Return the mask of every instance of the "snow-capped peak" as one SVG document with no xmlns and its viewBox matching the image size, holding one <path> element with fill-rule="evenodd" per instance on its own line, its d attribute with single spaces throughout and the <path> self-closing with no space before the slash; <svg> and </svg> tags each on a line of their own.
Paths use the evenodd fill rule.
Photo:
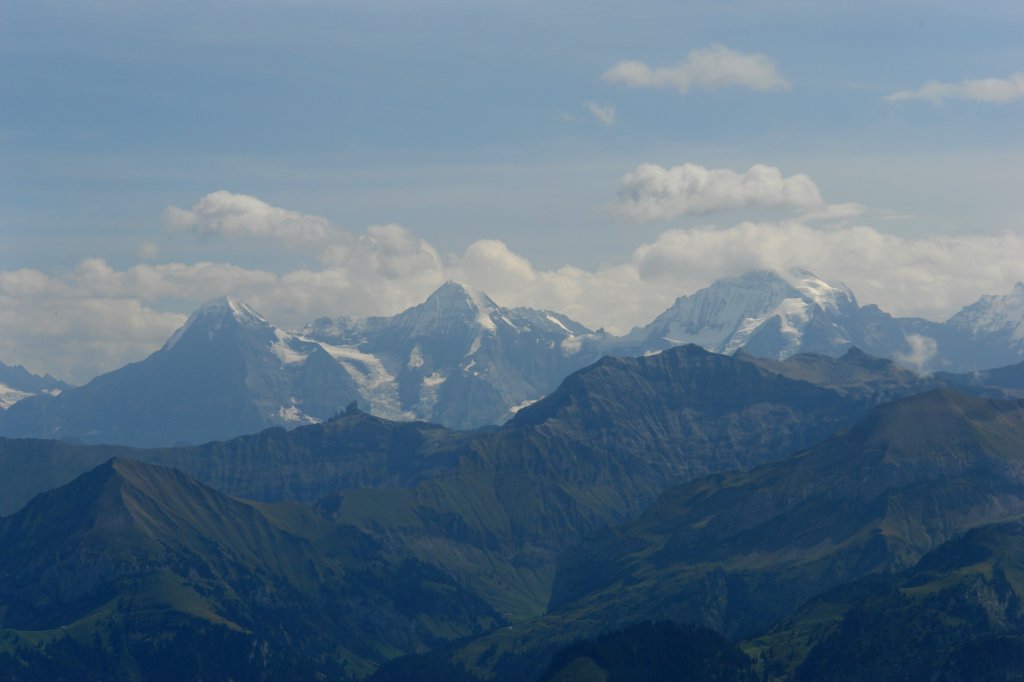
<svg viewBox="0 0 1024 682">
<path fill-rule="evenodd" d="M 260 315 L 247 304 L 239 299 L 229 296 L 223 296 L 206 301 L 193 315 L 198 317 L 211 316 L 221 316 L 225 314 L 231 314 L 235 319 L 240 321 L 254 318 L 259 321 L 266 322 L 265 318 Z"/>
<path fill-rule="evenodd" d="M 856 300 L 851 290 L 843 283 L 830 283 L 806 270 L 794 270 L 788 273 L 787 281 L 798 291 L 823 310 L 830 312 L 836 312 L 843 308 L 851 305 L 856 306 Z"/>
<path fill-rule="evenodd" d="M 484 293 L 456 281 L 450 279 L 429 296 L 424 303 L 407 310 L 395 318 L 419 333 L 429 333 L 429 329 L 449 327 L 459 321 L 473 321 L 486 332 L 495 332 L 496 326 L 493 316 L 500 308 Z"/>
<path fill-rule="evenodd" d="M 955 327 L 969 332 L 975 338 L 983 335 L 1007 333 L 1013 341 L 1024 341 L 1024 283 L 1018 282 L 1010 292 L 1004 295 L 984 295 L 976 302 L 966 307 L 949 319 L 948 323 Z"/>
<path fill-rule="evenodd" d="M 805 327 L 818 314 L 841 315 L 858 307 L 852 293 L 845 285 L 830 283 L 806 270 L 784 272 L 757 270 L 735 277 L 717 280 L 709 286 L 690 295 L 679 297 L 673 305 L 646 327 L 633 330 L 626 338 L 629 344 L 658 348 L 689 343 L 694 343 L 714 352 L 730 353 L 744 346 L 771 320 L 776 320 L 779 338 L 775 343 L 782 346 L 776 351 L 783 355 L 793 352 L 801 346 Z"/>
<path fill-rule="evenodd" d="M 223 296 L 207 301 L 191 314 L 185 324 L 172 335 L 164 345 L 162 350 L 170 350 L 191 330 L 202 328 L 211 336 L 228 321 L 232 320 L 236 323 L 253 328 L 273 328 L 270 323 L 246 303 L 236 298 L 228 296 Z"/>
<path fill-rule="evenodd" d="M 474 288 L 455 280 L 448 280 L 426 298 L 425 304 L 444 308 L 468 306 L 493 310 L 499 307 L 486 294 Z"/>
</svg>

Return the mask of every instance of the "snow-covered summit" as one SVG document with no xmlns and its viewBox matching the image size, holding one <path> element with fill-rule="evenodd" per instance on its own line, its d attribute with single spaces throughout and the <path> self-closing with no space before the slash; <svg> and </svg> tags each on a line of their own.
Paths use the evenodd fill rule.
<svg viewBox="0 0 1024 682">
<path fill-rule="evenodd" d="M 473 323 L 486 332 L 494 332 L 496 327 L 493 317 L 499 306 L 485 294 L 454 280 L 449 280 L 431 294 L 424 302 L 401 313 L 393 318 L 395 323 L 415 335 L 431 334 L 440 331 L 450 331 L 467 323 Z"/>
<path fill-rule="evenodd" d="M 843 283 L 832 283 L 818 277 L 808 270 L 798 269 L 780 275 L 805 297 L 824 310 L 831 312 L 838 312 L 845 309 L 858 307 L 854 293 Z"/>
<path fill-rule="evenodd" d="M 564 376 L 585 364 L 586 358 L 574 357 L 575 339 L 593 332 L 562 314 L 520 307 L 508 308 L 498 304 L 486 294 L 458 281 L 447 281 L 420 303 L 392 317 L 318 319 L 302 330 L 303 337 L 320 342 L 333 355 L 365 359 L 361 366 L 369 368 L 371 359 L 377 369 L 363 381 L 370 403 L 385 404 L 380 398 L 386 391 L 399 397 L 395 415 L 409 415 L 461 427 L 473 427 L 502 420 L 515 405 L 535 399 L 553 389 Z"/>
<path fill-rule="evenodd" d="M 976 302 L 964 308 L 948 320 L 947 324 L 968 333 L 974 338 L 992 335 L 1004 336 L 1017 345 L 1024 345 L 1024 283 L 1018 282 L 1010 292 L 1004 295 L 984 295 Z"/>
<path fill-rule="evenodd" d="M 487 294 L 456 280 L 448 280 L 428 296 L 423 305 L 447 308 L 463 306 L 474 309 L 485 308 L 495 309 L 497 305 Z"/>
<path fill-rule="evenodd" d="M 679 297 L 672 306 L 645 327 L 636 328 L 614 345 L 635 352 L 653 352 L 677 345 L 693 343 L 715 352 L 730 353 L 753 343 L 761 354 L 782 357 L 807 349 L 808 342 L 844 348 L 851 342 L 843 330 L 842 318 L 855 312 L 858 307 L 852 292 L 844 284 L 829 282 L 803 269 L 786 272 L 755 270 L 739 276 L 721 279 L 690 295 Z"/>
<path fill-rule="evenodd" d="M 183 326 L 174 333 L 165 343 L 162 350 L 168 351 L 175 347 L 186 335 L 201 330 L 210 339 L 227 324 L 235 324 L 251 329 L 274 333 L 275 328 L 262 316 L 246 303 L 234 297 L 222 296 L 207 301 L 192 313 Z"/>
</svg>

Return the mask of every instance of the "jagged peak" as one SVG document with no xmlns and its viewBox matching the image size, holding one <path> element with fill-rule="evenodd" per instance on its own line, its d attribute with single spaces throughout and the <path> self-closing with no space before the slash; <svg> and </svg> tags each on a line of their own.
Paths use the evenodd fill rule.
<svg viewBox="0 0 1024 682">
<path fill-rule="evenodd" d="M 486 294 L 455 280 L 449 280 L 436 290 L 421 304 L 402 312 L 394 319 L 402 323 L 424 331 L 438 324 L 449 324 L 455 320 L 471 319 L 486 332 L 493 332 L 497 326 L 491 316 L 501 309 Z"/>
<path fill-rule="evenodd" d="M 983 295 L 975 302 L 963 308 L 947 320 L 947 324 L 968 331 L 975 336 L 993 333 L 1009 332 L 1016 343 L 1024 342 L 1024 283 L 1018 281 L 1008 293 L 1001 295 Z"/>
<path fill-rule="evenodd" d="M 834 283 L 826 280 L 805 269 L 795 269 L 786 274 L 789 284 L 824 310 L 836 310 L 845 303 L 856 305 L 856 299 L 851 289 L 841 282 Z"/>
<path fill-rule="evenodd" d="M 204 303 L 190 315 L 186 323 L 171 336 L 161 350 L 166 351 L 172 349 L 185 335 L 190 330 L 197 327 L 207 328 L 211 333 L 222 326 L 227 320 L 232 320 L 238 323 L 253 327 L 274 327 L 266 319 L 245 302 L 232 296 L 221 296 L 209 300 Z"/>
<path fill-rule="evenodd" d="M 256 312 L 253 308 L 243 301 L 233 296 L 222 296 L 208 300 L 198 309 L 193 314 L 193 316 L 209 316 L 230 314 L 237 319 L 252 317 L 265 321 L 263 317 Z"/>
<path fill-rule="evenodd" d="M 471 306 L 477 309 L 494 309 L 498 308 L 497 304 L 485 293 L 457 280 L 450 279 L 429 295 L 424 303 L 429 304 L 433 303 L 441 307 L 447 307 L 465 305 Z"/>
</svg>

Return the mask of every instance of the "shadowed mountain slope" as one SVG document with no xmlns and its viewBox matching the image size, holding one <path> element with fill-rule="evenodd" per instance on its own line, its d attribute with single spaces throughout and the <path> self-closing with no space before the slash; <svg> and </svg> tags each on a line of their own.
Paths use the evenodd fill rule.
<svg viewBox="0 0 1024 682">
<path fill-rule="evenodd" d="M 793 613 L 800 604 L 822 591 L 869 574 L 896 572 L 914 564 L 922 555 L 973 526 L 1024 515 L 1024 402 L 992 400 L 937 390 L 873 408 L 852 427 L 795 456 L 749 470 L 712 475 L 667 489 L 640 518 L 598 533 L 560 556 L 547 615 L 469 644 L 453 656 L 478 675 L 498 671 L 502 680 L 536 676 L 546 656 L 561 644 L 640 620 L 665 618 L 707 626 L 730 635 L 754 633 Z"/>
<path fill-rule="evenodd" d="M 49 656 L 34 644 L 73 639 L 99 661 L 136 669 L 122 679 L 148 679 L 146 671 L 160 664 L 178 665 L 168 657 L 178 638 L 186 648 L 195 632 L 224 645 L 223 659 L 206 665 L 228 665 L 234 678 L 327 676 L 336 679 L 368 673 L 379 663 L 395 655 L 482 631 L 500 622 L 498 615 L 439 573 L 408 559 L 385 554 L 369 537 L 349 527 L 329 523 L 302 505 L 258 505 L 227 497 L 174 470 L 115 458 L 57 490 L 38 496 L 17 514 L 0 520 L 0 624 L 30 659 Z"/>
<path fill-rule="evenodd" d="M 608 532 L 568 554 L 560 566 L 552 603 L 554 609 L 593 609 L 618 619 L 634 608 L 674 611 L 727 632 L 747 632 L 763 627 L 816 592 L 868 573 L 893 571 L 911 565 L 926 552 L 970 526 L 1016 515 L 1024 510 L 1024 403 L 981 399 L 945 391 L 933 391 L 874 409 L 852 428 L 791 459 L 752 470 L 714 476 L 670 489 L 638 520 Z M 614 588 L 624 581 L 632 586 L 628 591 Z"/>
<path fill-rule="evenodd" d="M 668 485 L 710 472 L 773 461 L 814 443 L 851 422 L 868 403 L 759 369 L 750 363 L 689 346 L 644 358 L 608 358 L 571 376 L 554 394 L 522 411 L 511 423 L 493 432 L 458 433 L 430 424 L 390 422 L 352 410 L 331 421 L 292 430 L 272 429 L 250 436 L 195 447 L 131 451 L 121 455 L 174 466 L 225 492 L 269 501 L 290 498 L 311 502 L 323 498 L 319 508 L 332 517 L 366 530 L 382 543 L 450 572 L 497 607 L 520 617 L 541 613 L 548 599 L 555 559 L 563 547 L 605 526 L 635 517 Z M 104 454 L 103 448 L 74 448 L 35 441 L 0 441 L 16 480 L 39 484 L 46 478 L 38 469 L 72 474 L 74 457 L 83 468 Z M 49 450 L 49 458 L 19 456 L 20 447 Z"/>
<path fill-rule="evenodd" d="M 6 409 L 15 403 L 26 398 L 42 393 L 54 395 L 72 387 L 67 384 L 47 374 L 42 376 L 33 374 L 20 365 L 10 366 L 0 362 L 0 410 Z"/>
<path fill-rule="evenodd" d="M 0 435 L 63 439 L 92 443 L 116 443 L 143 447 L 204 442 L 257 431 L 271 425 L 307 423 L 328 418 L 360 395 L 352 377 L 321 347 L 283 333 L 239 300 L 225 298 L 207 302 L 156 352 L 140 362 L 133 363 L 55 396 L 39 396 L 24 400 L 0 414 Z"/>
<path fill-rule="evenodd" d="M 1016 680 L 1024 669 L 1024 525 L 1018 521 L 975 528 L 928 553 L 914 566 L 894 575 L 868 577 L 836 588 L 807 602 L 798 612 L 767 634 L 746 644 L 746 648 L 760 658 L 767 680 L 864 681 L 882 679 L 980 680 Z"/>
</svg>

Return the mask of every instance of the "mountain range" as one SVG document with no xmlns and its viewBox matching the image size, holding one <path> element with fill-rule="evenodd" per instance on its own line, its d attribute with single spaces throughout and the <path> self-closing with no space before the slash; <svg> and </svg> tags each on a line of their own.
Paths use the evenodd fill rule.
<svg viewBox="0 0 1024 682">
<path fill-rule="evenodd" d="M 774 636 L 778 650 L 772 655 L 784 658 L 782 643 L 790 648 L 805 644 L 809 627 L 821 627 L 816 636 L 824 640 L 832 632 L 820 611 L 801 614 L 800 607 L 826 592 L 871 576 L 890 575 L 924 565 L 924 557 L 978 527 L 1015 521 L 1024 517 L 1024 402 L 978 398 L 940 389 L 875 407 L 854 425 L 804 452 L 754 469 L 702 477 L 666 490 L 638 519 L 602 530 L 561 554 L 547 614 L 450 650 L 448 659 L 492 680 L 534 679 L 555 651 L 570 642 L 652 618 L 701 625 L 750 641 L 774 626 L 796 628 Z M 959 567 L 932 572 L 928 580 L 941 588 L 964 576 Z M 1015 569 L 1007 574 L 1018 596 L 1023 586 Z M 791 663 L 795 667 L 807 654 L 806 646 Z M 974 604 L 984 606 L 987 597 L 978 595 Z M 1024 555 L 1015 554 L 1015 565 L 1024 564 Z M 1008 614 L 1018 613 L 1011 599 Z M 836 671 L 833 662 L 818 663 Z M 761 642 L 760 653 L 773 644 Z M 833 624 L 844 616 L 837 609 Z M 903 679 L 884 675 L 873 679 Z"/>
<path fill-rule="evenodd" d="M 650 357 L 605 359 L 570 376 L 556 392 L 521 411 L 506 425 L 494 431 L 460 432 L 421 422 L 391 422 L 352 408 L 327 421 L 286 431 L 278 426 L 253 435 L 198 446 L 144 450 L 33 439 L 0 439 L 0 513 L 13 512 L 36 494 L 65 483 L 112 456 L 172 466 L 223 492 L 268 502 L 290 499 L 314 504 L 326 517 L 355 526 L 388 546 L 399 546 L 419 561 L 451 572 L 496 608 L 520 616 L 540 613 L 548 602 L 557 554 L 566 546 L 603 527 L 637 516 L 667 485 L 708 473 L 775 460 L 811 445 L 848 424 L 875 402 L 871 394 L 850 395 L 762 369 L 750 362 L 685 345 Z"/>
<path fill-rule="evenodd" d="M 556 312 L 501 307 L 484 294 L 448 281 L 423 303 L 392 317 L 320 319 L 295 332 L 280 330 L 240 300 L 224 298 L 205 303 L 160 349 L 146 359 L 98 377 L 81 387 L 40 389 L 61 395 L 31 395 L 0 411 L 0 435 L 152 447 L 223 439 L 269 427 L 322 422 L 355 401 L 372 414 L 391 419 L 424 420 L 463 430 L 502 423 L 524 407 L 553 391 L 566 376 L 606 355 L 639 356 L 692 342 L 716 353 L 743 353 L 776 361 L 805 352 L 838 357 L 853 348 L 896 361 L 920 373 L 983 371 L 1024 361 L 1024 284 L 1004 296 L 986 296 L 941 324 L 917 318 L 895 318 L 872 306 L 860 307 L 847 287 L 827 282 L 806 271 L 783 274 L 759 271 L 718 282 L 678 301 L 649 324 L 621 337 L 591 330 Z M 9 402 L 33 391 L 8 392 Z"/>
<path fill-rule="evenodd" d="M 625 336 L 601 342 L 608 351 L 638 355 L 685 343 L 695 343 L 715 352 L 732 353 L 740 349 L 759 357 L 781 359 L 799 353 L 839 355 L 854 346 L 875 356 L 893 359 L 917 371 L 943 371 L 966 372 L 1019 363 L 1024 359 L 1024 284 L 1019 283 L 1004 296 L 985 296 L 940 324 L 920 318 L 893 317 L 874 305 L 860 306 L 847 286 L 828 282 L 805 270 L 789 272 L 754 271 L 738 277 L 723 279 L 691 295 L 679 297 L 671 307 L 646 326 L 635 329 Z"/>
<path fill-rule="evenodd" d="M 364 400 L 374 414 L 390 418 L 403 417 L 438 422 L 454 428 L 468 428 L 503 422 L 520 408 L 554 389 L 565 376 L 588 363 L 586 358 L 577 357 L 576 340 L 583 335 L 595 336 L 591 330 L 559 313 L 532 309 L 500 307 L 484 293 L 451 281 L 443 285 L 422 303 L 393 317 L 319 319 L 301 331 L 304 336 L 322 343 L 343 362 L 358 352 L 382 367 L 386 381 L 362 383 Z"/>
<path fill-rule="evenodd" d="M 432 423 L 388 421 L 350 406 L 324 421 L 196 446 L 140 449 L 33 439 L 0 439 L 0 499 L 13 514 L 0 520 L 0 672 L 52 677 L 150 679 L 162 668 L 184 677 L 439 679 L 571 679 L 582 670 L 598 676 L 664 658 L 678 665 L 722 666 L 720 679 L 820 679 L 831 651 L 894 631 L 890 611 L 966 621 L 919 642 L 944 674 L 963 670 L 974 650 L 999 660 L 1014 660 L 1017 578 L 1012 524 L 1024 514 L 1024 407 L 1020 368 L 925 377 L 852 348 L 839 358 L 803 353 L 781 360 L 714 353 L 690 344 L 635 358 L 606 357 L 572 375 L 499 428 L 457 432 Z M 732 643 L 699 628 L 635 629 L 638 621 L 664 619 L 710 627 L 742 641 Z M 1011 549 L 987 565 L 981 549 L 1005 541 Z M 169 344 L 171 352 L 202 327 L 191 326 Z M 648 632 L 646 656 L 635 655 L 638 632 Z M 977 542 L 960 545 L 973 529 L 992 528 Z M 581 643 L 560 657 L 557 649 L 589 636 L 598 644 Z"/>
<path fill-rule="evenodd" d="M 167 647 L 199 646 L 192 632 L 225 651 L 224 664 L 232 675 L 251 676 L 281 669 L 323 673 L 334 679 L 367 672 L 387 658 L 473 635 L 544 611 L 559 549 L 596 529 L 636 515 L 671 481 L 708 471 L 775 458 L 814 441 L 846 422 L 859 403 L 829 390 L 767 372 L 746 361 L 687 346 L 644 359 L 609 358 L 581 372 L 498 431 L 454 432 L 432 424 L 385 421 L 352 408 L 321 424 L 281 429 L 198 447 L 137 450 L 39 440 L 0 440 L 5 502 L 53 486 L 53 476 L 75 476 L 75 468 L 97 466 L 60 488 L 39 494 L 18 512 L 0 522 L 0 630 L 46 632 L 66 648 L 43 654 L 18 634 L 12 642 L 15 667 L 28 660 L 43 670 L 75 660 L 102 661 L 104 675 L 129 664 L 144 677 L 156 667 L 183 665 L 169 661 Z M 221 489 L 264 499 L 258 504 L 231 499 L 174 470 L 141 463 L 139 459 L 175 464 Z M 638 414 L 625 399 L 624 387 L 648 408 Z M 92 644 L 98 635 L 116 640 L 120 649 Z M 324 649 L 326 637 L 346 643 L 340 651 Z M 318 501 L 312 508 L 275 499 Z M 302 637 L 303 647 L 287 649 L 286 641 Z M 302 604 L 315 599 L 318 605 L 301 616 Z M 264 653 L 257 659 L 245 656 L 255 647 Z"/>
<path fill-rule="evenodd" d="M 48 374 L 41 376 L 33 374 L 20 365 L 9 366 L 0 362 L 0 411 L 23 399 L 36 395 L 43 394 L 55 395 L 72 387 L 67 384 L 54 378 Z"/>
<path fill-rule="evenodd" d="M 396 655 L 429 649 L 450 654 L 381 667 L 377 679 L 387 680 L 403 667 L 431 679 L 428 670 L 456 670 L 470 678 L 490 669 L 500 679 L 531 679 L 542 672 L 559 644 L 643 619 L 670 618 L 752 635 L 743 646 L 749 665 L 725 643 L 695 631 L 666 631 L 651 656 L 678 656 L 694 637 L 691 659 L 712 644 L 722 652 L 701 665 L 727 664 L 743 679 L 752 679 L 752 662 L 787 679 L 844 679 L 820 675 L 823 663 L 848 643 L 892 630 L 864 628 L 865 618 L 896 618 L 880 602 L 923 614 L 908 623 L 971 617 L 972 626 L 943 629 L 942 670 L 960 669 L 972 646 L 999 653 L 1007 633 L 1019 632 L 1020 556 L 1011 523 L 1024 515 L 1024 402 L 965 396 L 942 388 L 881 405 L 813 448 L 754 469 L 701 477 L 665 490 L 641 516 L 603 531 L 593 523 L 565 532 L 585 516 L 556 501 L 571 495 L 582 510 L 591 495 L 603 503 L 611 491 L 567 485 L 580 474 L 592 481 L 595 471 L 577 456 L 570 471 L 558 466 L 565 453 L 527 457 L 518 471 L 508 469 L 528 448 L 491 454 L 492 473 L 485 475 L 483 443 L 459 447 L 467 460 L 421 477 L 416 486 L 346 489 L 310 508 L 296 503 L 253 503 L 227 497 L 174 470 L 125 459 L 108 460 L 64 487 L 39 495 L 15 515 L 0 520 L 0 646 L 0 665 L 87 666 L 80 679 L 151 674 L 157 666 L 206 676 L 325 675 L 330 679 L 361 677 Z M 509 613 L 501 597 L 541 578 L 545 537 L 562 549 L 548 604 L 539 614 Z M 572 422 L 585 395 L 601 406 L 601 367 L 594 376 L 532 417 L 526 409 L 511 430 Z M 753 363 L 687 347 L 656 356 L 711 356 L 715 387 L 724 369 L 761 372 Z M 626 665 L 612 642 L 602 639 L 600 656 L 578 646 L 564 664 L 596 656 L 602 665 Z M 620 490 L 628 490 L 650 476 L 619 448 Z M 348 428 L 356 432 L 375 418 L 352 411 Z M 618 387 L 638 380 L 636 369 L 612 378 Z M 170 658 L 182 646 L 197 652 L 183 661 Z M 576 443 L 581 455 L 607 437 Z M 694 401 L 701 405 L 714 395 L 710 387 Z M 722 415 L 735 413 L 736 404 L 719 404 Z M 539 487 L 560 472 L 561 485 Z M 890 581 L 858 583 L 876 574 Z M 38 640 L 63 643 L 40 650 Z M 287 471 L 280 460 L 266 471 Z M 667 368 L 648 367 L 654 377 Z"/>
<path fill-rule="evenodd" d="M 556 313 L 499 307 L 484 295 L 450 281 L 423 303 L 392 318 L 319 320 L 297 333 L 277 328 L 243 302 L 227 297 L 205 303 L 161 348 L 146 359 L 98 377 L 83 386 L 55 396 L 40 396 L 21 401 L 0 413 L 0 435 L 65 439 L 89 443 L 113 443 L 144 447 L 204 442 L 254 432 L 267 427 L 322 422 L 357 401 L 374 414 L 393 419 L 424 419 L 462 428 L 500 422 L 524 405 L 555 388 L 562 377 L 586 363 L 575 358 L 571 339 L 591 331 Z"/>
</svg>

